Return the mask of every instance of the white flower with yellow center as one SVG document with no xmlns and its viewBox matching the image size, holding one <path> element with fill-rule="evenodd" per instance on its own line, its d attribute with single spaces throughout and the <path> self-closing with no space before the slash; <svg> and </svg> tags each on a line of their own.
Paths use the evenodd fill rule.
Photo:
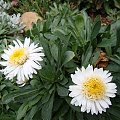
<svg viewBox="0 0 120 120">
<path fill-rule="evenodd" d="M 115 97 L 115 93 L 117 92 L 116 87 L 117 87 L 115 83 L 110 83 L 112 79 L 111 73 L 108 73 L 108 71 L 103 71 L 103 68 L 98 69 L 98 68 L 93 69 L 93 66 L 90 66 L 90 65 L 85 69 L 83 66 L 81 70 L 78 68 L 76 69 L 78 70 L 74 72 L 76 73 L 71 75 L 71 77 L 74 84 L 75 82 L 75 85 L 71 85 L 70 84 L 69 89 L 71 92 L 69 95 L 69 96 L 74 98 L 71 100 L 71 104 L 77 106 L 81 106 L 81 111 L 84 112 L 86 111 L 87 113 L 91 112 L 91 114 L 95 114 L 102 113 L 102 111 L 106 112 L 106 108 L 109 108 L 109 105 L 111 105 L 110 97 Z"/>
<path fill-rule="evenodd" d="M 44 53 L 41 52 L 43 48 L 42 47 L 38 47 L 38 44 L 35 44 L 34 42 L 30 44 L 30 38 L 25 38 L 24 44 L 22 44 L 20 40 L 14 41 L 13 40 L 14 46 L 10 45 L 9 44 L 9 48 L 6 50 L 4 50 L 4 54 L 1 55 L 1 57 L 5 60 L 1 62 L 0 63 L 2 65 L 6 67 L 2 70 L 1 71 L 3 72 L 7 79 L 11 80 L 15 77 L 17 76 L 17 80 L 16 83 L 18 84 L 25 85 L 26 81 L 33 77 L 33 73 L 37 74 L 37 73 L 36 69 L 37 70 L 41 69 L 41 66 L 39 62 L 43 60 L 42 57 L 43 55 L 44 57 Z"/>
</svg>

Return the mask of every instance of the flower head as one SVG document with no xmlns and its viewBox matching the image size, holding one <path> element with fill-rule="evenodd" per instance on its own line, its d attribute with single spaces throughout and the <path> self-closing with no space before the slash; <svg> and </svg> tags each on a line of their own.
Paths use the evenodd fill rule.
<svg viewBox="0 0 120 120">
<path fill-rule="evenodd" d="M 83 66 L 81 70 L 78 68 L 76 69 L 78 70 L 74 72 L 76 73 L 71 75 L 71 77 L 74 84 L 75 82 L 75 85 L 71 85 L 70 84 L 69 89 L 71 92 L 69 95 L 69 96 L 74 98 L 71 100 L 71 104 L 77 106 L 81 106 L 81 111 L 83 112 L 87 111 L 87 113 L 91 112 L 91 114 L 95 114 L 102 113 L 102 111 L 106 112 L 106 108 L 109 108 L 109 105 L 111 105 L 110 97 L 115 97 L 115 93 L 117 92 L 116 87 L 117 87 L 115 83 L 110 83 L 112 79 L 112 77 L 110 73 L 109 74 L 107 70 L 103 71 L 103 68 L 98 69 L 98 68 L 93 69 L 93 66 L 90 66 L 90 65 L 85 69 Z"/>
<path fill-rule="evenodd" d="M 19 84 L 25 85 L 26 81 L 33 77 L 33 73 L 35 73 L 36 75 L 37 71 L 35 71 L 41 69 L 41 66 L 39 62 L 43 60 L 42 57 L 43 55 L 44 57 L 44 53 L 41 52 L 43 48 L 42 47 L 38 47 L 38 44 L 35 44 L 34 42 L 30 44 L 30 38 L 25 38 L 24 44 L 22 44 L 20 40 L 14 41 L 13 40 L 14 46 L 10 45 L 9 44 L 9 48 L 6 50 L 4 50 L 4 55 L 3 53 L 1 57 L 5 60 L 1 62 L 0 63 L 2 65 L 6 67 L 2 70 L 1 71 L 3 72 L 7 79 L 11 80 L 15 77 L 17 76 L 17 80 L 16 83 Z"/>
</svg>

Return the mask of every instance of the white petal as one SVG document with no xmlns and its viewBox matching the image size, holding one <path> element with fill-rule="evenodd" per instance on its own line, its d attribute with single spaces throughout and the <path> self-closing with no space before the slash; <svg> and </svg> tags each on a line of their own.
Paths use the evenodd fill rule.
<svg viewBox="0 0 120 120">
<path fill-rule="evenodd" d="M 74 105 L 77 100 L 74 98 L 71 100 L 71 104 Z"/>
<path fill-rule="evenodd" d="M 86 110 L 87 103 L 87 99 L 84 98 L 86 97 L 83 97 L 81 109 L 82 112 L 85 112 Z"/>
<path fill-rule="evenodd" d="M 112 98 L 116 96 L 115 94 L 111 93 L 106 93 L 106 96 L 111 97 L 112 97 Z"/>
<path fill-rule="evenodd" d="M 75 90 L 81 91 L 81 89 L 82 89 L 80 85 L 70 85 L 69 88 L 70 91 L 77 91 Z"/>
<path fill-rule="evenodd" d="M 105 83 L 107 83 L 113 80 L 111 79 L 113 78 L 112 75 L 111 77 L 109 77 L 105 79 Z"/>
<path fill-rule="evenodd" d="M 101 112 L 101 115 L 103 110 L 99 102 L 97 101 L 95 101 L 96 106 L 100 114 Z"/>
<path fill-rule="evenodd" d="M 79 73 L 75 74 L 71 74 L 71 76 L 73 83 L 78 84 L 76 85 L 81 85 L 83 80 L 84 80 L 84 76 L 81 75 L 83 74 L 77 74 Z"/>
<path fill-rule="evenodd" d="M 29 61 L 31 62 L 31 66 L 36 69 L 41 69 L 41 66 L 40 66 L 33 61 Z"/>
<path fill-rule="evenodd" d="M 42 51 L 43 48 L 41 47 L 40 47 L 30 50 L 30 53 L 33 53 Z"/>
<path fill-rule="evenodd" d="M 25 40 L 24 45 L 25 48 L 29 47 L 30 43 L 30 38 L 27 38 L 26 36 Z"/>
<path fill-rule="evenodd" d="M 92 114 L 96 113 L 95 105 L 94 101 L 91 101 L 91 114 L 94 115 Z"/>
<path fill-rule="evenodd" d="M 88 72 L 93 73 L 93 66 L 92 65 L 88 65 L 87 69 L 86 67 L 86 72 L 87 72 L 90 73 Z"/>
<path fill-rule="evenodd" d="M 114 83 L 109 83 L 105 85 L 107 86 L 107 88 L 113 89 L 117 88 L 116 84 Z"/>
<path fill-rule="evenodd" d="M 8 62 L 0 62 L 1 65 L 3 66 L 7 66 L 8 64 Z"/>
<path fill-rule="evenodd" d="M 1 56 L 4 60 L 8 60 L 9 58 L 10 57 L 6 54 L 2 54 Z"/>
<path fill-rule="evenodd" d="M 109 105 L 103 100 L 98 100 L 99 104 L 104 108 L 109 108 Z"/>
<path fill-rule="evenodd" d="M 75 91 L 77 92 L 72 92 L 68 95 L 71 97 L 74 97 L 79 95 L 80 94 L 79 91 Z"/>
<path fill-rule="evenodd" d="M 105 102 L 109 105 L 113 105 L 112 104 L 109 97 L 105 97 L 103 98 Z"/>
<path fill-rule="evenodd" d="M 20 47 L 23 48 L 23 45 L 20 40 L 17 39 L 17 41 Z"/>
<path fill-rule="evenodd" d="M 12 42 L 14 43 L 16 48 L 19 48 L 20 47 L 18 43 L 15 41 Z"/>
</svg>

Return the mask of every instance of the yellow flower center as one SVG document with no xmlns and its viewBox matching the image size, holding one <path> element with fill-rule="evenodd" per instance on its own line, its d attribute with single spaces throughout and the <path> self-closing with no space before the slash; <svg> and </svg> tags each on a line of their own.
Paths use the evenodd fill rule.
<svg viewBox="0 0 120 120">
<path fill-rule="evenodd" d="M 101 79 L 97 77 L 92 77 L 88 79 L 83 83 L 83 87 L 82 91 L 85 96 L 89 99 L 93 100 L 97 100 L 103 98 L 105 94 L 105 89 L 106 91 L 105 85 Z"/>
<path fill-rule="evenodd" d="M 10 56 L 9 59 L 9 63 L 15 65 L 21 65 L 25 63 L 27 59 L 26 49 L 24 48 L 17 48 L 17 50 L 16 48 Z"/>
</svg>

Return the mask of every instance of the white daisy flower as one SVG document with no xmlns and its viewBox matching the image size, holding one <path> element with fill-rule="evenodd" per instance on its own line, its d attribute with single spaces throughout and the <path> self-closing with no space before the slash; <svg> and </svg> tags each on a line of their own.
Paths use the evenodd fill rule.
<svg viewBox="0 0 120 120">
<path fill-rule="evenodd" d="M 6 67 L 2 70 L 1 71 L 3 72 L 7 79 L 11 80 L 15 77 L 17 77 L 17 79 L 16 83 L 18 84 L 25 85 L 26 81 L 33 77 L 33 73 L 37 74 L 37 73 L 36 69 L 37 70 L 41 69 L 41 66 L 39 62 L 43 60 L 42 57 L 43 55 L 44 57 L 44 53 L 41 52 L 43 48 L 42 47 L 38 47 L 38 44 L 35 44 L 34 42 L 30 44 L 30 38 L 25 38 L 24 44 L 22 44 L 20 40 L 14 41 L 13 40 L 14 46 L 10 45 L 9 44 L 9 48 L 6 50 L 4 50 L 4 54 L 1 55 L 1 57 L 5 60 L 0 62 L 1 66 L 2 65 Z"/>
<path fill-rule="evenodd" d="M 71 100 L 71 104 L 77 106 L 81 106 L 81 111 L 84 112 L 86 111 L 87 113 L 91 112 L 91 114 L 96 114 L 101 113 L 102 115 L 102 111 L 106 112 L 106 108 L 109 108 L 109 105 L 111 105 L 110 97 L 115 97 L 115 93 L 117 92 L 116 87 L 117 87 L 115 83 L 110 83 L 112 79 L 111 73 L 107 73 L 110 71 L 103 71 L 103 68 L 98 69 L 98 68 L 93 69 L 93 66 L 90 66 L 90 65 L 85 69 L 83 66 L 81 70 L 78 68 L 76 69 L 78 70 L 74 72 L 76 73 L 71 75 L 71 77 L 74 84 L 75 82 L 75 85 L 73 85 L 69 86 L 69 90 L 72 92 L 68 95 L 74 99 Z"/>
</svg>

